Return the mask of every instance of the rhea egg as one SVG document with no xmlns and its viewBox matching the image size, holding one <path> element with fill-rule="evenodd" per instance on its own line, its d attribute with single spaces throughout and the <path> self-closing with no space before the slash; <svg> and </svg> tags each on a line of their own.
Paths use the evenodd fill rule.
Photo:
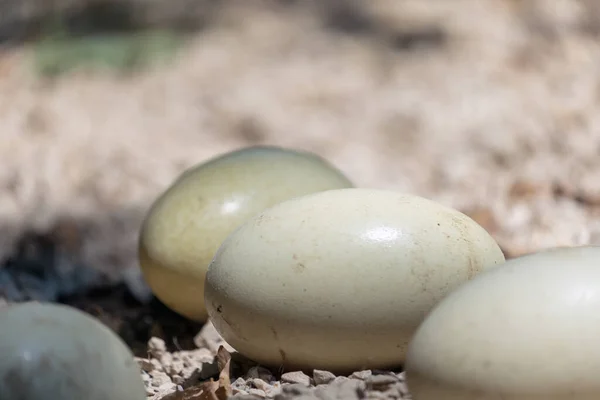
<svg viewBox="0 0 600 400">
<path fill-rule="evenodd" d="M 211 321 L 226 341 L 242 354 L 265 365 L 290 369 L 324 369 L 343 372 L 361 369 L 393 367 L 403 363 L 408 341 L 428 311 L 449 292 L 485 269 L 504 262 L 504 256 L 494 239 L 476 222 L 458 211 L 421 197 L 382 190 L 353 188 L 324 191 L 281 202 L 247 221 L 225 240 L 208 269 L 205 290 L 205 300 Z"/>
<path fill-rule="evenodd" d="M 352 187 L 352 183 L 337 169 L 323 158 L 309 152 L 266 146 L 257 146 L 230 152 L 202 163 L 185 171 L 154 203 L 148 213 L 141 229 L 139 244 L 139 261 L 143 275 L 154 295 L 171 309 L 192 320 L 201 321 L 206 319 L 203 290 L 206 271 L 219 246 L 229 233 L 252 216 L 281 201 L 311 193 L 331 189 Z"/>
<path fill-rule="evenodd" d="M 66 400 L 98 400 L 102 399 L 121 400 L 142 400 L 147 398 L 139 367 L 130 350 L 120 338 L 95 318 L 68 306 L 46 303 L 27 302 L 8 306 L 0 310 L 0 398 L 5 399 L 34 400 L 57 399 Z"/>
<path fill-rule="evenodd" d="M 600 247 L 584 246 L 550 249 L 509 260 L 503 265 L 485 272 L 463 285 L 439 303 L 426 318 L 415 335 L 409 347 L 406 365 L 407 384 L 415 400 L 591 400 L 600 398 L 600 272 Z"/>
</svg>

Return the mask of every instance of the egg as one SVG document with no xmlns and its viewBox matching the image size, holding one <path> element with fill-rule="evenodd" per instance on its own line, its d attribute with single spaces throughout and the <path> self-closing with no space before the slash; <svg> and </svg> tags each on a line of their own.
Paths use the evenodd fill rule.
<svg viewBox="0 0 600 400">
<path fill-rule="evenodd" d="M 405 350 L 410 337 L 431 307 L 453 289 L 485 269 L 503 262 L 504 256 L 494 239 L 479 225 L 462 213 L 421 197 L 388 191 L 363 188 L 348 188 L 315 193 L 279 203 L 247 221 L 224 241 L 208 269 L 205 287 L 205 300 L 210 318 L 217 330 L 229 344 L 242 354 L 265 365 L 289 369 L 322 369 L 341 372 L 398 366 L 404 361 Z"/>
<path fill-rule="evenodd" d="M 422 323 L 410 344 L 405 367 L 407 383 L 414 400 L 591 400 L 600 398 L 600 261 L 600 247 L 580 247 L 551 249 L 509 260 L 502 265 L 482 273 L 450 294 L 435 307 Z"/>
<path fill-rule="evenodd" d="M 307 152 L 268 146 L 257 146 L 230 152 L 205 162 L 186 171 L 157 199 L 149 211 L 141 228 L 138 253 L 141 270 L 145 279 L 155 296 L 171 309 L 192 320 L 204 321 L 207 315 L 203 300 L 203 292 L 206 270 L 220 244 L 236 227 L 252 216 L 281 201 L 311 193 L 331 189 L 352 187 L 352 183 L 335 167 L 317 155 Z"/>
<path fill-rule="evenodd" d="M 146 400 L 145 390 L 138 365 L 127 346 L 108 328 L 94 318 L 76 309 L 57 304 L 28 302 L 9 306 L 0 310 L 0 398 L 5 399 L 36 400 L 55 399 L 68 400 L 98 400 L 102 399 L 121 400 Z"/>
</svg>

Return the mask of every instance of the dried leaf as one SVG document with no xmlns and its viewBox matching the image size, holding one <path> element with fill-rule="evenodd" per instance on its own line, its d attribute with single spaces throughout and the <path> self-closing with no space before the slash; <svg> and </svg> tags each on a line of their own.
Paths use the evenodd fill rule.
<svg viewBox="0 0 600 400">
<path fill-rule="evenodd" d="M 230 378 L 231 354 L 221 345 L 217 353 L 217 362 L 219 370 L 219 380 L 215 381 L 212 379 L 197 386 L 191 387 L 186 389 L 181 392 L 176 392 L 162 398 L 162 400 L 226 400 L 233 395 Z"/>
<path fill-rule="evenodd" d="M 219 371 L 224 371 L 226 368 L 229 374 L 229 365 L 231 358 L 231 354 L 226 350 L 224 346 L 220 345 L 216 356 L 218 364 Z"/>
<path fill-rule="evenodd" d="M 231 362 L 231 354 L 222 346 L 220 346 L 217 355 L 217 360 L 220 371 L 218 384 L 220 384 L 218 388 L 215 392 L 219 400 L 225 400 L 233 394 L 231 386 L 230 374 Z"/>
<path fill-rule="evenodd" d="M 200 385 L 188 388 L 180 392 L 175 392 L 168 395 L 162 398 L 162 400 L 221 400 L 215 393 L 219 387 L 219 383 L 211 379 L 210 381 L 204 382 Z"/>
</svg>

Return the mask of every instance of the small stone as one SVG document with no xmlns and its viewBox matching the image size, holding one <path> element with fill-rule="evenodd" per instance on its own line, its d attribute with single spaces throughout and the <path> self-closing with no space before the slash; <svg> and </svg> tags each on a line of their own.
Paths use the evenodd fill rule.
<svg viewBox="0 0 600 400">
<path fill-rule="evenodd" d="M 164 373 L 164 369 L 163 366 L 160 361 L 154 358 L 153 358 L 149 360 L 152 364 L 154 368 L 152 369 L 155 371 L 163 371 Z"/>
<path fill-rule="evenodd" d="M 231 384 L 233 388 L 235 388 L 246 389 L 247 387 L 246 380 L 240 377 L 241 378 L 238 378 Z"/>
<path fill-rule="evenodd" d="M 369 400 L 381 400 L 394 399 L 398 399 L 399 397 L 397 394 L 378 391 L 368 392 L 366 399 Z"/>
<path fill-rule="evenodd" d="M 161 339 L 156 337 L 152 337 L 148 342 L 148 349 L 152 356 L 159 359 L 162 354 L 166 353 L 166 345 L 165 341 Z"/>
<path fill-rule="evenodd" d="M 333 381 L 334 384 L 341 384 L 350 381 L 352 381 L 353 380 L 349 378 L 344 376 L 337 376 Z"/>
<path fill-rule="evenodd" d="M 365 380 L 373 375 L 371 370 L 364 370 L 362 371 L 357 371 L 351 374 L 350 378 L 362 380 Z"/>
<path fill-rule="evenodd" d="M 310 377 L 300 371 L 293 371 L 295 372 L 290 372 L 282 374 L 281 378 L 282 382 L 297 384 L 302 384 L 306 386 L 310 386 Z"/>
<path fill-rule="evenodd" d="M 272 398 L 281 393 L 281 387 L 279 386 L 271 386 L 269 389 L 265 390 L 265 391 L 267 398 Z"/>
<path fill-rule="evenodd" d="M 314 395 L 321 400 L 356 400 L 364 398 L 364 382 L 355 379 L 337 380 L 337 382 L 334 382 L 328 385 L 319 385 L 314 391 Z"/>
<path fill-rule="evenodd" d="M 325 384 L 329 383 L 335 379 L 336 377 L 334 374 L 328 371 L 320 370 L 315 369 L 313 372 L 313 379 L 316 385 Z"/>
<path fill-rule="evenodd" d="M 409 391 L 407 386 L 405 382 L 398 382 L 391 387 L 398 392 L 402 398 L 409 396 Z"/>
<path fill-rule="evenodd" d="M 146 395 L 149 396 L 153 396 L 156 392 L 154 388 L 146 386 Z"/>
<path fill-rule="evenodd" d="M 142 371 L 148 372 L 152 372 L 155 369 L 153 364 L 150 360 L 143 358 L 135 357 L 137 358 L 135 358 Z"/>
<path fill-rule="evenodd" d="M 199 348 L 208 348 L 215 355 L 222 344 L 229 353 L 236 352 L 230 345 L 226 343 L 216 330 L 213 324 L 208 320 L 203 326 L 198 334 L 194 339 L 194 344 Z"/>
<path fill-rule="evenodd" d="M 272 387 L 270 384 L 259 378 L 255 378 L 251 380 L 252 385 L 256 388 L 261 390 L 266 391 Z"/>
<path fill-rule="evenodd" d="M 175 391 L 176 390 L 176 386 L 173 382 L 169 381 L 170 382 L 165 382 L 159 386 L 158 387 L 158 391 L 162 393 L 171 392 Z"/>
<path fill-rule="evenodd" d="M 152 375 L 151 373 L 152 379 L 152 385 L 159 388 L 168 383 L 169 384 L 173 385 L 171 379 L 166 373 L 158 371 L 153 371 Z"/>
<path fill-rule="evenodd" d="M 166 352 L 164 353 L 160 353 L 154 358 L 158 359 L 163 366 L 169 366 L 173 363 L 174 359 L 174 355 L 172 353 Z"/>
<path fill-rule="evenodd" d="M 173 376 L 172 377 L 172 381 L 177 385 L 183 385 L 185 383 L 185 379 L 181 376 L 177 375 Z"/>
<path fill-rule="evenodd" d="M 181 372 L 184 368 L 184 364 L 182 360 L 178 359 L 172 359 L 170 363 L 163 363 L 163 365 L 168 365 L 167 372 L 171 376 L 180 374 Z"/>
<path fill-rule="evenodd" d="M 398 378 L 394 376 L 388 375 L 376 375 L 369 377 L 366 381 L 368 388 L 376 390 L 385 390 L 391 385 L 399 382 Z"/>
<path fill-rule="evenodd" d="M 263 398 L 267 397 L 266 396 L 266 394 L 263 390 L 255 388 L 250 388 L 248 391 L 249 394 Z"/>
<path fill-rule="evenodd" d="M 286 385 L 282 385 L 282 394 L 301 395 L 310 393 L 310 388 L 307 386 L 303 384 L 290 384 Z"/>
<path fill-rule="evenodd" d="M 148 386 L 150 383 L 152 379 L 152 378 L 147 372 L 143 371 L 142 371 L 141 375 L 142 379 L 146 386 Z"/>
<path fill-rule="evenodd" d="M 244 396 L 244 395 L 248 395 L 248 392 L 244 390 L 234 387 L 233 386 L 232 391 L 233 395 L 237 398 Z M 240 396 L 237 396 L 238 395 Z"/>
</svg>

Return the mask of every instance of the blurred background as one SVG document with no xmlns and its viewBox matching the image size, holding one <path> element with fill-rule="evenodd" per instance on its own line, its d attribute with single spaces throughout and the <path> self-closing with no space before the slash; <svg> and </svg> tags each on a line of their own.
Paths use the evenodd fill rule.
<svg viewBox="0 0 600 400">
<path fill-rule="evenodd" d="M 83 265 L 107 272 L 116 280 L 124 279 L 141 295 L 136 256 L 137 230 L 150 204 L 184 169 L 218 154 L 251 145 L 266 144 L 304 149 L 320 154 L 346 173 L 359 186 L 390 189 L 426 196 L 469 214 L 495 236 L 509 257 L 546 247 L 600 242 L 600 4 L 593 0 L 486 0 L 378 0 L 374 1 L 322 0 L 225 1 L 211 0 L 0 0 L 0 260 L 7 266 L 53 264 L 67 270 Z"/>
</svg>

